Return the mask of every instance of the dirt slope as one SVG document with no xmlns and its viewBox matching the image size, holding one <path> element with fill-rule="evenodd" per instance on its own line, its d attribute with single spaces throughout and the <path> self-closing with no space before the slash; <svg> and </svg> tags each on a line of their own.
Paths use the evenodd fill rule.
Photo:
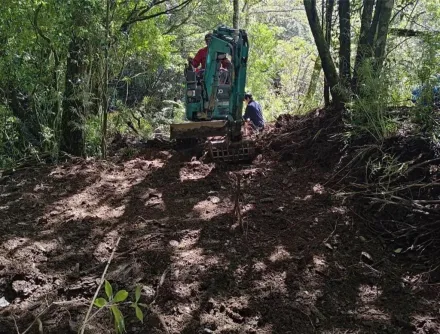
<svg viewBox="0 0 440 334">
<path fill-rule="evenodd" d="M 439 285 L 425 284 L 420 273 L 411 272 L 406 262 L 366 231 L 343 204 L 333 200 L 324 185 L 332 171 L 330 162 L 303 159 L 273 149 L 281 133 L 272 133 L 262 143 L 263 153 L 252 165 L 229 167 L 196 161 L 179 156 L 176 152 L 150 149 L 124 161 L 107 162 L 79 160 L 58 166 L 49 166 L 21 171 L 4 180 L 0 190 L 0 294 L 10 305 L 0 308 L 0 334 L 23 333 L 39 314 L 44 333 L 75 333 L 81 323 L 107 261 L 117 240 L 121 239 L 107 275 L 114 288 L 127 289 L 132 294 L 136 285 L 143 285 L 142 302 L 152 304 L 142 325 L 129 307 L 123 307 L 128 333 L 421 333 L 439 333 Z M 91 320 L 87 333 L 111 333 L 113 326 L 106 312 Z M 237 198 L 236 175 L 241 175 L 240 200 L 241 225 L 233 210 Z M 29 333 L 39 333 L 36 321 Z"/>
</svg>

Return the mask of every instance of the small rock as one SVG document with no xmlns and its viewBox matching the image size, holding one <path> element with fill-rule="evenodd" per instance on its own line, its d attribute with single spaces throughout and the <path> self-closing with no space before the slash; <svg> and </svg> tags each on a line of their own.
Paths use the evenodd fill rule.
<svg viewBox="0 0 440 334">
<path fill-rule="evenodd" d="M 328 249 L 333 250 L 333 247 L 328 243 L 324 243 L 324 244 Z"/>
<path fill-rule="evenodd" d="M 14 291 L 18 294 L 20 294 L 26 296 L 30 295 L 32 291 L 38 288 L 31 283 L 27 281 L 23 280 L 18 280 L 13 282 L 12 283 L 12 287 Z"/>
<path fill-rule="evenodd" d="M 174 247 L 178 247 L 179 243 L 178 241 L 174 240 L 170 240 L 169 242 L 170 246 Z"/>
<path fill-rule="evenodd" d="M 221 201 L 219 197 L 214 196 L 210 196 L 209 199 L 210 202 L 214 204 L 216 204 L 220 202 Z"/>
<path fill-rule="evenodd" d="M 313 189 L 314 193 L 320 194 L 320 195 L 324 194 L 325 191 L 323 186 L 319 184 L 317 184 L 313 186 Z"/>
<path fill-rule="evenodd" d="M 8 306 L 9 305 L 11 304 L 3 297 L 1 297 L 0 300 L 0 308 L 3 308 Z"/>
<path fill-rule="evenodd" d="M 204 329 L 204 333 L 213 333 L 215 332 L 210 329 L 206 328 Z"/>
<path fill-rule="evenodd" d="M 155 289 L 151 286 L 143 286 L 142 288 L 143 296 L 144 294 L 148 301 L 149 300 L 154 297 L 156 293 Z"/>
<path fill-rule="evenodd" d="M 179 306 L 179 309 L 178 307 L 180 314 L 187 314 L 191 313 L 191 308 L 188 306 Z"/>
</svg>

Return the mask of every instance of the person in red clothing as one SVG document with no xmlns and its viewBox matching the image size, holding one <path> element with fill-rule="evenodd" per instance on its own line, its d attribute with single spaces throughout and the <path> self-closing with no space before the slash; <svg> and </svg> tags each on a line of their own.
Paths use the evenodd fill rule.
<svg viewBox="0 0 440 334">
<path fill-rule="evenodd" d="M 197 69 L 200 65 L 201 66 L 200 70 L 204 70 L 206 66 L 206 61 L 208 53 L 208 49 L 209 43 L 212 37 L 212 33 L 209 33 L 205 35 L 205 37 L 206 47 L 203 48 L 199 50 L 194 58 L 189 57 L 188 60 L 193 67 Z M 231 63 L 230 62 L 226 57 L 223 61 L 222 59 L 222 65 L 223 69 L 228 69 Z"/>
<path fill-rule="evenodd" d="M 191 64 L 196 70 L 201 64 L 201 69 L 205 69 L 206 64 L 206 60 L 208 52 L 208 46 L 212 36 L 211 32 L 205 35 L 205 37 L 206 47 L 203 48 L 199 50 L 194 58 L 189 57 L 188 60 Z"/>
</svg>

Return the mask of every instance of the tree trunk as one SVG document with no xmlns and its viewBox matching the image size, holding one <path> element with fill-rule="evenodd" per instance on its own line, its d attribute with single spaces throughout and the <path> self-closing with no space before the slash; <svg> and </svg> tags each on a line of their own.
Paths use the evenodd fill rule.
<svg viewBox="0 0 440 334">
<path fill-rule="evenodd" d="M 84 129 L 85 123 L 85 107 L 83 102 L 81 93 L 86 69 L 87 69 L 84 57 L 85 43 L 83 39 L 77 37 L 73 37 L 69 44 L 65 80 L 65 90 L 63 104 L 61 146 L 60 150 L 76 156 L 85 156 L 85 133 Z"/>
<path fill-rule="evenodd" d="M 105 34 L 106 38 L 105 39 L 104 67 L 104 72 L 102 86 L 102 107 L 103 117 L 102 128 L 101 149 L 101 153 L 104 159 L 108 158 L 107 157 L 107 138 L 108 116 L 108 112 L 109 96 L 108 92 L 109 76 L 109 46 L 110 40 L 109 36 L 110 32 L 110 0 L 106 0 Z"/>
<path fill-rule="evenodd" d="M 7 85 L 4 91 L 8 107 L 10 108 L 14 116 L 20 120 L 21 126 L 21 132 L 25 140 L 35 146 L 40 148 L 42 141 L 42 132 L 41 125 L 38 119 L 38 115 L 34 108 L 32 108 L 32 97 L 27 94 L 23 93 L 11 82 L 7 84 Z"/>
<path fill-rule="evenodd" d="M 240 11 L 239 4 L 239 0 L 233 0 L 233 28 L 235 29 L 239 29 L 239 15 Z"/>
<path fill-rule="evenodd" d="M 321 65 L 321 61 L 319 57 L 317 57 L 315 61 L 315 62 L 309 86 L 306 95 L 306 99 L 312 99 L 315 94 L 318 82 L 322 67 Z"/>
<path fill-rule="evenodd" d="M 340 44 L 339 53 L 339 72 L 340 80 L 344 87 L 348 88 L 351 80 L 351 70 L 350 66 L 351 50 L 351 33 L 350 10 L 350 2 L 345 0 L 339 0 L 339 19 L 340 31 L 339 40 Z"/>
<path fill-rule="evenodd" d="M 392 13 L 394 5 L 394 0 L 383 0 L 382 7 L 377 29 L 377 34 L 375 46 L 375 71 L 377 75 L 379 75 L 385 58 L 386 45 L 389 28 Z"/>
<path fill-rule="evenodd" d="M 316 8 L 316 0 L 303 0 L 308 20 L 318 51 L 321 61 L 323 70 L 331 91 L 333 99 L 333 103 L 337 105 L 344 101 L 342 94 L 338 91 L 334 89 L 338 82 L 338 76 L 335 65 L 332 59 L 329 48 L 326 41 L 321 27 L 320 22 Z"/>
<path fill-rule="evenodd" d="M 360 35 L 357 50 L 354 69 L 353 73 L 352 86 L 353 91 L 357 91 L 358 81 L 358 72 L 362 62 L 363 62 L 368 47 L 367 43 L 369 30 L 370 30 L 373 13 L 375 2 L 375 0 L 364 0 L 364 7 L 362 13 L 361 20 Z"/>
<path fill-rule="evenodd" d="M 386 0 L 381 0 L 376 2 L 373 19 L 372 20 L 370 28 L 367 35 L 367 44 L 368 48 L 366 49 L 367 53 L 367 57 L 372 57 L 373 55 L 373 51 L 376 38 L 377 30 L 383 6 L 384 1 L 388 1 Z"/>
<path fill-rule="evenodd" d="M 329 50 L 331 49 L 331 37 L 332 21 L 334 6 L 334 0 L 326 0 L 325 9 L 325 39 L 327 43 Z M 324 80 L 324 96 L 325 106 L 329 106 L 330 104 L 330 88 L 328 83 L 327 80 Z"/>
<path fill-rule="evenodd" d="M 242 10 L 242 11 L 244 18 L 244 23 L 242 23 L 243 28 L 246 29 L 248 28 L 249 24 L 249 11 L 250 7 L 249 0 L 245 0 L 244 3 Z"/>
<path fill-rule="evenodd" d="M 374 69 L 377 78 L 380 74 L 385 56 L 387 36 L 393 8 L 394 8 L 394 0 L 379 0 L 375 2 L 375 0 L 364 0 L 364 8 L 361 21 L 361 31 L 356 58 L 352 83 L 353 89 L 355 92 L 359 93 L 359 70 L 365 60 L 374 57 Z M 374 17 L 373 14 L 373 7 L 374 9 Z"/>
</svg>

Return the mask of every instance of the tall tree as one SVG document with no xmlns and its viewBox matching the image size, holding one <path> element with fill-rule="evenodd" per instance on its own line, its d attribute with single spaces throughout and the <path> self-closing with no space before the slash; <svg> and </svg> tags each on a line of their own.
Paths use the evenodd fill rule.
<svg viewBox="0 0 440 334">
<path fill-rule="evenodd" d="M 381 70 L 385 55 L 387 39 L 391 17 L 395 2 L 394 0 L 364 0 L 364 5 L 361 18 L 361 27 L 353 75 L 352 84 L 353 90 L 358 93 L 359 81 L 359 71 L 365 60 L 374 59 L 374 70 L 376 71 L 375 75 L 379 77 Z"/>
<path fill-rule="evenodd" d="M 382 0 L 381 5 L 380 16 L 378 24 L 376 36 L 374 58 L 375 56 L 375 68 L 376 72 L 380 72 L 384 61 L 386 49 L 386 45 L 389 28 L 391 17 L 395 2 L 394 0 Z"/>
<path fill-rule="evenodd" d="M 351 81 L 351 60 L 350 62 L 351 54 L 351 33 L 350 10 L 350 1 L 343 0 L 339 0 L 338 10 L 339 14 L 339 25 L 340 29 L 339 38 L 339 74 L 341 82 L 344 87 L 348 88 Z"/>
<path fill-rule="evenodd" d="M 107 157 L 107 132 L 108 122 L 109 100 L 109 91 L 108 87 L 109 79 L 109 59 L 110 37 L 110 0 L 106 0 L 106 5 L 105 24 L 105 34 L 104 65 L 104 71 L 102 87 L 103 87 L 102 98 L 102 107 L 103 115 L 102 128 L 101 149 L 101 153 L 104 159 Z"/>
<path fill-rule="evenodd" d="M 68 45 L 65 78 L 65 85 L 63 101 L 62 105 L 63 109 L 61 125 L 61 137 L 60 150 L 76 156 L 81 156 L 85 155 L 85 122 L 87 114 L 85 95 L 87 84 L 88 63 L 91 47 L 91 31 L 93 28 L 92 24 L 96 19 L 96 15 L 99 10 L 99 6 L 90 0 L 86 0 L 82 4 L 76 3 L 67 3 L 69 14 L 67 23 L 71 25 L 70 32 L 70 40 Z"/>
<path fill-rule="evenodd" d="M 325 13 L 324 17 L 325 25 L 325 40 L 330 51 L 331 49 L 331 44 L 332 26 L 332 22 L 334 7 L 334 0 L 326 0 L 325 3 Z M 325 79 L 324 86 L 324 98 L 325 104 L 327 107 L 330 103 L 330 88 L 328 83 Z M 323 13 L 324 15 L 324 10 Z M 324 0 L 323 3 L 324 4 Z M 323 6 L 324 9 L 324 5 Z"/>
<path fill-rule="evenodd" d="M 235 29 L 239 29 L 239 19 L 240 9 L 239 0 L 233 0 L 233 28 Z"/>
<path fill-rule="evenodd" d="M 317 11 L 316 6 L 316 0 L 303 0 L 304 5 L 306 12 L 308 20 L 321 61 L 322 66 L 327 82 L 328 82 L 333 99 L 333 103 L 340 104 L 344 100 L 343 96 L 339 90 L 335 89 L 339 81 L 338 76 L 335 65 L 331 56 L 330 50 L 325 38 L 320 22 Z"/>
</svg>

